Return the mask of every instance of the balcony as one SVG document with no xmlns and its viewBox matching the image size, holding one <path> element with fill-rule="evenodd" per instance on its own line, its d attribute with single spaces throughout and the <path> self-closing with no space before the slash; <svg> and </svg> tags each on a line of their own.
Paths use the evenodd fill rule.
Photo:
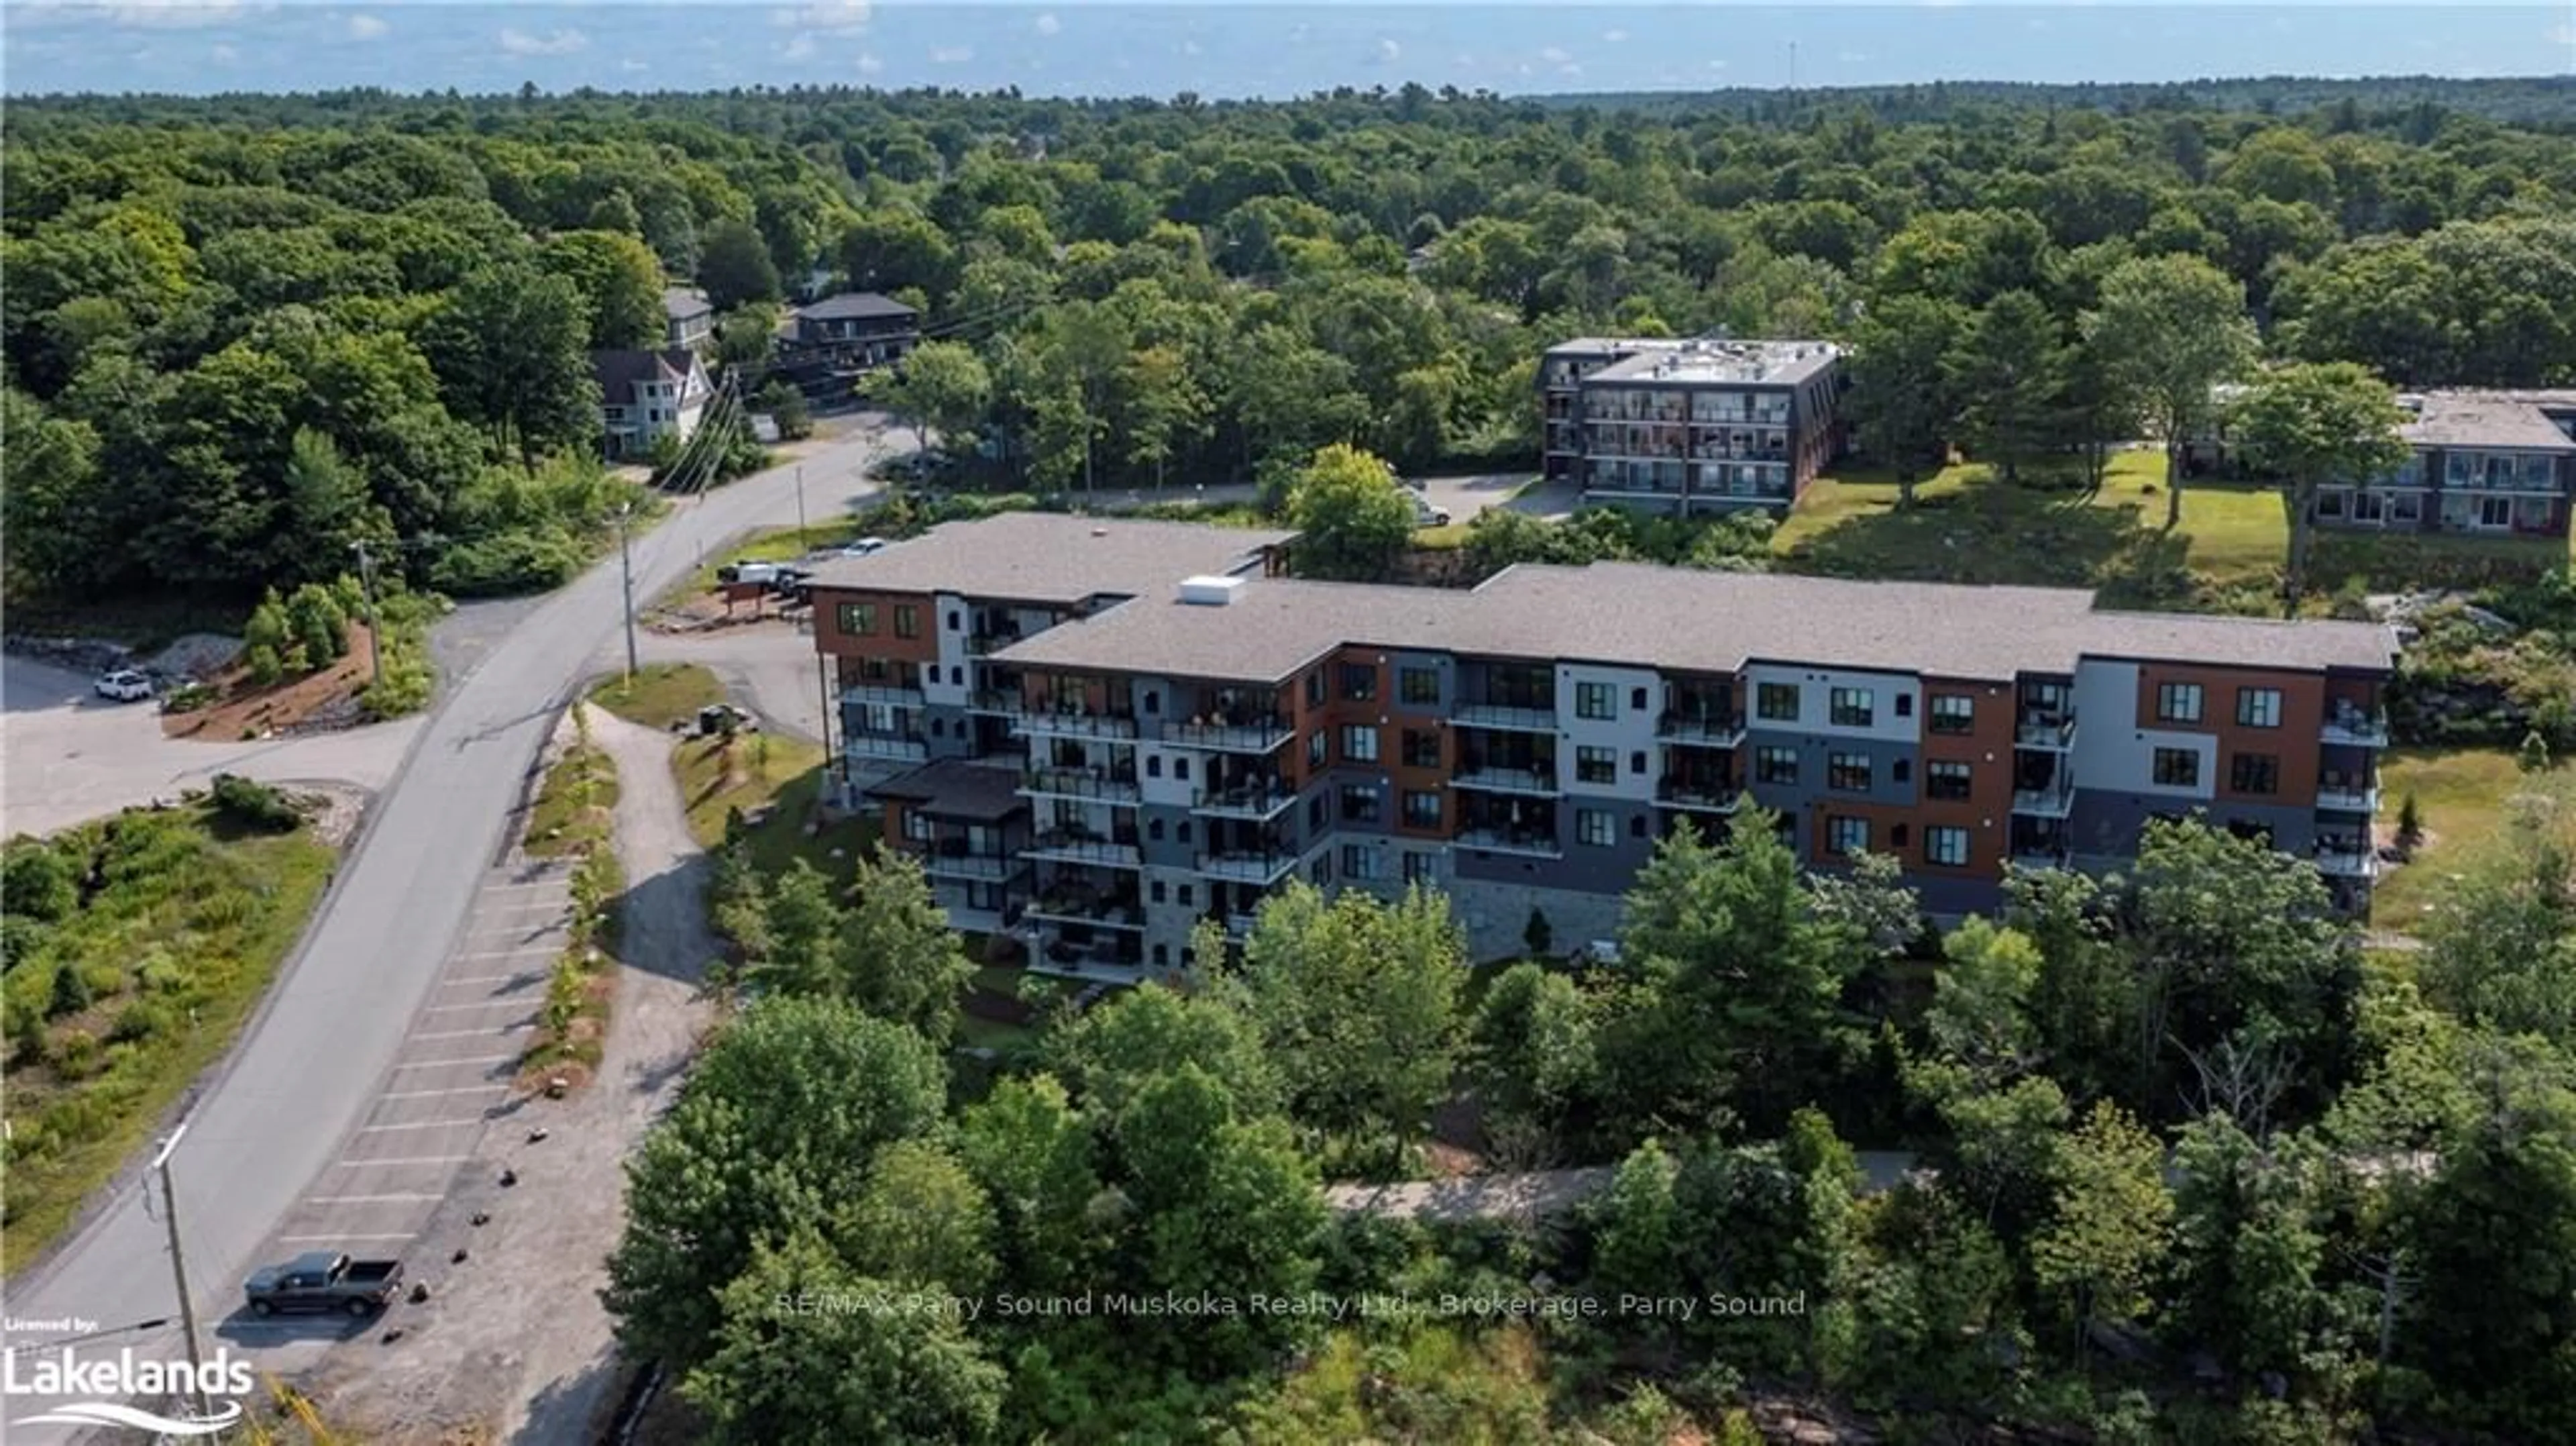
<svg viewBox="0 0 2576 1446">
<path fill-rule="evenodd" d="M 1195 861 L 1194 872 L 1202 876 L 1248 883 L 1263 887 L 1274 885 L 1293 872 L 1300 859 L 1294 854 L 1263 852 L 1232 852 L 1200 855 Z"/>
<path fill-rule="evenodd" d="M 1543 709 L 1483 703 L 1458 705 L 1453 714 L 1453 721 L 1457 726 L 1553 734 L 1557 727 L 1556 716 L 1552 708 Z"/>
<path fill-rule="evenodd" d="M 2071 867 L 2069 850 L 2062 844 L 2025 843 L 2014 847 L 2008 856 L 2012 864 L 2025 869 L 2065 869 Z"/>
<path fill-rule="evenodd" d="M 1024 637 L 1018 630 L 991 632 L 981 632 L 969 635 L 966 646 L 969 655 L 982 656 L 1005 649 L 1022 641 Z"/>
<path fill-rule="evenodd" d="M 966 711 L 970 713 L 1007 716 L 1019 714 L 1026 707 L 1023 697 L 1018 692 L 979 690 L 969 694 Z"/>
<path fill-rule="evenodd" d="M 2321 784 L 2315 806 L 2319 812 L 2352 813 L 2375 816 L 2380 806 L 2380 790 L 2375 786 L 2357 788 L 2338 784 Z"/>
<path fill-rule="evenodd" d="M 1140 849 L 1133 842 L 1118 842 L 1056 829 L 1040 835 L 1024 851 L 1024 858 L 1129 869 L 1141 869 L 1142 863 Z"/>
<path fill-rule="evenodd" d="M 916 848 L 912 851 L 927 877 L 987 881 L 1001 881 L 1011 877 L 1027 865 L 1016 855 L 985 852 L 972 852 L 940 845 L 927 848 Z"/>
<path fill-rule="evenodd" d="M 1064 736 L 1094 738 L 1135 738 L 1138 723 L 1132 714 L 1088 711 L 1076 704 L 1051 705 L 1043 700 L 1025 700 L 1018 708 L 1006 710 L 1016 731 L 1029 736 Z"/>
<path fill-rule="evenodd" d="M 1024 770 L 1018 792 L 1023 796 L 1035 798 L 1053 797 L 1134 805 L 1140 801 L 1140 791 L 1132 772 L 1070 767 L 1040 767 Z"/>
<path fill-rule="evenodd" d="M 2025 717 L 2017 726 L 2015 740 L 2018 747 L 2042 751 L 2063 752 L 2071 750 L 2076 732 L 2076 721 L 2072 716 L 2062 717 Z"/>
<path fill-rule="evenodd" d="M 1552 832 L 1524 828 L 1484 827 L 1465 830 L 1456 837 L 1457 846 L 1493 852 L 1554 859 L 1564 856 Z"/>
<path fill-rule="evenodd" d="M 1490 765 L 1465 768 L 1450 779 L 1450 784 L 1456 788 L 1532 796 L 1554 796 L 1562 792 L 1554 763 L 1526 766 Z"/>
<path fill-rule="evenodd" d="M 1666 776 L 1658 781 L 1654 802 L 1661 807 L 1685 809 L 1731 815 L 1738 806 L 1742 791 L 1718 780 Z"/>
<path fill-rule="evenodd" d="M 1133 896 L 1104 899 L 1088 898 L 1079 893 L 1043 896 L 1028 906 L 1024 918 L 1031 923 L 1116 929 L 1141 933 L 1145 928 L 1143 911 Z"/>
<path fill-rule="evenodd" d="M 1202 791 L 1194 799 L 1191 806 L 1194 813 L 1205 816 L 1245 819 L 1265 823 L 1294 805 L 1297 795 L 1278 782 L 1241 784 Z"/>
<path fill-rule="evenodd" d="M 928 759 L 926 739 L 918 733 L 858 733 L 844 734 L 843 751 L 849 757 L 920 761 Z"/>
<path fill-rule="evenodd" d="M 1658 721 L 1657 738 L 1659 742 L 1675 744 L 1729 748 L 1740 746 L 1745 737 L 1746 725 L 1743 715 L 1701 711 L 1679 710 L 1663 713 Z"/>
<path fill-rule="evenodd" d="M 2321 742 L 2331 745 L 2386 749 L 2390 741 L 2388 722 L 2384 715 L 2367 713 L 2357 709 L 2345 709 L 2328 715 L 2322 725 L 2320 735 Z"/>
<path fill-rule="evenodd" d="M 1274 716 L 1245 715 L 1232 720 L 1200 718 L 1166 725 L 1162 741 L 1177 747 L 1217 751 L 1268 754 L 1287 742 L 1294 734 L 1286 722 Z"/>
<path fill-rule="evenodd" d="M 906 708 L 918 708 L 925 704 L 924 692 L 916 687 L 890 686 L 882 684 L 865 684 L 843 688 L 841 696 L 845 704 L 883 704 Z"/>
<path fill-rule="evenodd" d="M 2070 781 L 2062 780 L 2040 788 L 2015 788 L 2011 809 L 2012 813 L 2053 818 L 2066 818 L 2071 812 L 2073 790 Z"/>
<path fill-rule="evenodd" d="M 2375 852 L 2363 847 L 2321 843 L 2315 850 L 2313 861 L 2320 874 L 2332 877 L 2368 880 L 2374 878 L 2379 868 Z"/>
</svg>

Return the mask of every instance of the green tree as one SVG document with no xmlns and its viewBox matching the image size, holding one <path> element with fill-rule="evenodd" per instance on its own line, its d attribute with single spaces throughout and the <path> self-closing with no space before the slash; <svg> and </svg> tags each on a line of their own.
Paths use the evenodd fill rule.
<svg viewBox="0 0 2576 1446">
<path fill-rule="evenodd" d="M 588 361 L 589 314 L 572 283 L 517 262 L 484 267 L 467 278 L 427 322 L 422 342 L 452 411 L 489 429 L 498 444 L 516 452 L 524 468 L 533 471 L 537 457 L 552 449 L 588 442 L 599 429 L 598 392 Z"/>
<path fill-rule="evenodd" d="M 1289 1112 L 1301 1122 L 1339 1134 L 1389 1137 L 1399 1147 L 1419 1136 L 1454 1074 L 1460 1030 L 1456 994 L 1467 973 L 1463 934 L 1448 916 L 1445 896 L 1415 887 L 1392 907 L 1356 890 L 1328 900 L 1312 886 L 1296 880 L 1263 902 L 1246 945 L 1239 980 L 1245 1005 L 1283 1078 Z"/>
<path fill-rule="evenodd" d="M 1899 507 L 1912 507 L 1916 480 L 1945 466 L 1951 441 L 1961 426 L 1965 395 L 1953 381 L 1950 362 L 1971 332 L 1968 316 L 1957 305 L 1916 295 L 1896 295 L 1873 305 L 1855 330 L 1850 368 L 1852 388 L 1847 407 L 1867 454 L 1891 468 L 1899 488 Z"/>
<path fill-rule="evenodd" d="M 2212 1347 L 2231 1370 L 2246 1377 L 2271 1370 L 2286 1375 L 2302 1370 L 2330 1314 L 2324 1284 L 2326 1237 L 2315 1179 L 2319 1162 L 2298 1137 L 2259 1142 L 2223 1113 L 2201 1117 L 2185 1128 L 2175 1150 L 2175 1287 L 2167 1293 L 2178 1338 Z"/>
<path fill-rule="evenodd" d="M 839 251 L 842 269 L 852 286 L 880 292 L 917 288 L 936 297 L 948 288 L 955 263 L 954 246 L 936 223 L 914 211 L 882 207 L 866 213 L 843 230 Z"/>
<path fill-rule="evenodd" d="M 1043 1045 L 1049 1069 L 1072 1089 L 1086 1115 L 1108 1120 L 1118 1119 L 1145 1084 L 1159 1074 L 1191 1063 L 1224 1082 L 1247 1116 L 1276 1112 L 1282 1098 L 1276 1062 L 1264 1052 L 1257 1029 L 1243 1013 L 1225 1003 L 1148 984 L 1127 991 L 1049 1030 Z"/>
<path fill-rule="evenodd" d="M 1018 1288 L 1037 1293 L 1067 1292 L 1087 1277 L 1104 1242 L 1090 1212 L 1103 1189 L 1087 1120 L 1073 1108 L 1063 1086 L 1048 1074 L 998 1081 L 987 1098 L 966 1109 L 959 1126 L 959 1154 L 994 1206 L 1001 1277 Z"/>
<path fill-rule="evenodd" d="M 859 1274 L 812 1230 L 793 1230 L 777 1241 L 756 1243 L 739 1276 L 716 1284 L 707 1306 L 715 1328 L 693 1351 L 679 1390 L 707 1419 L 709 1440 L 727 1446 L 833 1446 L 862 1441 L 984 1442 L 998 1439 L 1009 1377 L 1001 1366 L 986 1359 L 955 1312 L 862 1307 L 862 1303 L 905 1299 L 903 1284 Z"/>
<path fill-rule="evenodd" d="M 2174 1202 L 2162 1179 L 2164 1152 L 2153 1134 L 2109 1102 L 2100 1102 L 2066 1141 L 2060 1155 L 2052 1215 L 2032 1241 L 2032 1267 L 2039 1286 L 2057 1296 L 2079 1339 L 2092 1322 L 2125 1323 L 2149 1309 L 2148 1287 L 2167 1250 L 2166 1234 Z"/>
<path fill-rule="evenodd" d="M 750 222 L 727 218 L 703 232 L 696 276 L 713 306 L 726 312 L 746 303 L 776 301 L 781 296 L 780 279 L 767 242 Z"/>
<path fill-rule="evenodd" d="M 1568 977 L 1526 959 L 1506 969 L 1489 984 L 1469 1028 L 1465 1062 L 1486 1115 L 1486 1133 L 1500 1144 L 1508 1139 L 1516 1152 L 1542 1164 L 1573 1112 L 1589 1102 L 1598 1088 L 1598 1006 Z"/>
<path fill-rule="evenodd" d="M 2167 255 L 2125 261 L 2104 277 L 2098 308 L 2084 315 L 2084 337 L 2102 350 L 2110 379 L 2156 427 L 2166 455 L 2167 529 L 2180 526 L 2186 449 L 2208 432 L 2220 406 L 2215 388 L 2240 378 L 2255 361 L 2257 343 L 2253 324 L 2246 318 L 2243 286 L 2197 257 Z"/>
<path fill-rule="evenodd" d="M 2536 728 L 2527 732 L 2517 750 L 2516 762 L 2519 771 L 2527 775 L 2537 776 L 2546 773 L 2551 766 L 2552 758 L 2548 740 Z"/>
<path fill-rule="evenodd" d="M 2017 482 L 2020 458 L 2053 440 L 2053 418 L 2063 402 L 2065 351 L 2057 322 L 2040 298 L 2028 291 L 2014 290 L 2000 294 L 1974 317 L 1943 364 L 1944 380 L 1961 407 L 1965 439 L 1978 457 L 2000 461 L 2005 482 Z"/>
<path fill-rule="evenodd" d="M 954 1033 L 961 995 L 974 970 L 940 906 L 933 898 L 919 864 L 907 855 L 882 850 L 858 863 L 851 904 L 840 921 L 837 946 L 845 962 L 841 967 L 855 1001 L 870 1014 L 904 1022 L 934 1041 L 945 1042 Z"/>
<path fill-rule="evenodd" d="M 2536 1035 L 2576 1052 L 2576 883 L 2576 788 L 2534 794 L 2455 867 L 2426 921 L 2416 975 L 2427 997 L 2463 1021 L 2501 1035 Z"/>
<path fill-rule="evenodd" d="M 853 1265 L 867 1275 L 960 1297 L 977 1297 L 994 1282 L 998 1270 L 994 1253 L 995 1211 L 979 1182 L 949 1150 L 924 1139 L 899 1139 L 881 1146 L 870 1161 L 864 1190 L 848 1208 L 848 1217 L 833 1233 L 844 1242 Z"/>
<path fill-rule="evenodd" d="M 562 277 L 576 287 L 586 311 L 588 347 L 593 350 L 658 348 L 666 332 L 662 301 L 663 279 L 659 259 L 628 230 L 584 230 L 559 233 L 547 239 L 540 250 L 537 264 L 549 274 Z"/>
<path fill-rule="evenodd" d="M 1357 448 L 1338 443 L 1319 449 L 1291 486 L 1287 510 L 1290 525 L 1300 533 L 1295 556 L 1301 573 L 1322 578 L 1371 579 L 1384 577 L 1414 531 L 1414 501 L 1385 461 Z"/>
<path fill-rule="evenodd" d="M 287 522 L 281 537 L 282 549 L 271 575 L 313 581 L 337 576 L 349 565 L 358 542 L 391 543 L 390 530 L 371 506 L 365 478 L 347 462 L 329 436 L 308 427 L 298 429 L 293 437 L 283 479 Z"/>
<path fill-rule="evenodd" d="M 1156 490 L 1164 487 L 1167 464 L 1204 440 L 1208 434 L 1211 404 L 1180 349 L 1169 344 L 1144 347 L 1130 355 L 1119 389 L 1128 407 L 1122 430 L 1127 439 L 1127 462 L 1152 468 Z"/>
<path fill-rule="evenodd" d="M 862 1194 L 868 1165 L 882 1145 L 922 1135 L 939 1119 L 946 1101 L 945 1067 L 937 1048 L 903 1026 L 866 1017 L 841 999 L 766 996 L 725 1027 L 698 1061 L 675 1103 L 627 1164 L 627 1227 L 610 1257 L 605 1301 L 628 1348 L 688 1367 L 709 1356 L 728 1317 L 718 1294 L 753 1267 L 755 1244 L 830 1218 L 834 1204 Z"/>
<path fill-rule="evenodd" d="M 2365 368 L 2350 362 L 2291 363 L 2263 371 L 2229 410 L 2232 433 L 2248 466 L 2279 480 L 2291 529 L 2284 585 L 2286 616 L 2295 616 L 2305 591 L 2319 492 L 2327 482 L 2368 485 L 2394 473 L 2413 451 L 2398 431 L 2407 419 L 2390 388 Z"/>
<path fill-rule="evenodd" d="M 0 525 L 8 572 L 23 585 L 58 587 L 75 585 L 101 570 L 95 550 L 106 548 L 113 515 L 103 491 L 99 435 L 87 422 L 49 414 L 34 398 L 11 385 L 0 398 L 0 431 L 7 439 L 0 451 Z"/>
<path fill-rule="evenodd" d="M 895 369 L 874 376 L 870 395 L 914 431 L 918 447 L 927 450 L 933 430 L 944 436 L 968 434 L 981 426 L 993 399 L 993 381 L 982 359 L 965 343 L 933 340 L 914 348 Z"/>
</svg>

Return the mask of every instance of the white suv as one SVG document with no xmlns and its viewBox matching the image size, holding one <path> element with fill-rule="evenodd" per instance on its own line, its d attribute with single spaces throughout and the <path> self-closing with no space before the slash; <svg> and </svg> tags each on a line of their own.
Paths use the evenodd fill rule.
<svg viewBox="0 0 2576 1446">
<path fill-rule="evenodd" d="M 140 672 L 131 669 L 118 669 L 98 678 L 93 688 L 99 695 L 112 700 L 128 702 L 151 699 L 154 690 L 150 679 Z"/>
</svg>

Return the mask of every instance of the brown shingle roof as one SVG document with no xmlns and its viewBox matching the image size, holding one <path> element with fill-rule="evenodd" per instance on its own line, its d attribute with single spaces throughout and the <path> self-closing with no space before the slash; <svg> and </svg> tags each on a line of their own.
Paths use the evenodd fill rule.
<svg viewBox="0 0 2576 1446">
<path fill-rule="evenodd" d="M 865 790 L 872 797 L 905 801 L 927 816 L 974 822 L 995 822 L 1027 807 L 1017 792 L 1020 781 L 1015 769 L 951 758 L 927 764 Z"/>
<path fill-rule="evenodd" d="M 814 586 L 925 593 L 935 592 L 1036 603 L 1074 604 L 1101 594 L 1132 596 L 1171 593 L 1186 575 L 1235 573 L 1257 565 L 1263 549 L 1284 544 L 1296 535 L 1288 531 L 1221 528 L 1189 523 L 1087 518 L 1055 513 L 1020 512 L 943 525 L 868 557 L 829 560 L 815 567 Z"/>
</svg>

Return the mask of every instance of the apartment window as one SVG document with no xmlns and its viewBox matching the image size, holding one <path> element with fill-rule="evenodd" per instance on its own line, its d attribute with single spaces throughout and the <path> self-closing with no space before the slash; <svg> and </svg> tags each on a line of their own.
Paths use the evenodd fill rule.
<svg viewBox="0 0 2576 1446">
<path fill-rule="evenodd" d="M 1381 876 L 1382 850 L 1375 845 L 1351 844 L 1342 848 L 1342 871 L 1344 878 L 1352 880 L 1374 880 Z"/>
<path fill-rule="evenodd" d="M 1648 689 L 1641 687 L 1631 688 L 1631 700 L 1630 707 L 1632 711 L 1644 712 L 1648 706 Z"/>
<path fill-rule="evenodd" d="M 1827 853 L 1836 856 L 1850 856 L 1866 851 L 1869 843 L 1868 823 L 1865 819 L 1831 815 L 1827 821 Z"/>
<path fill-rule="evenodd" d="M 1424 667 L 1404 667 L 1399 670 L 1399 697 L 1401 702 L 1410 705 L 1436 705 L 1439 697 L 1438 673 L 1433 669 Z"/>
<path fill-rule="evenodd" d="M 911 639 L 919 637 L 919 611 L 917 605 L 897 604 L 893 611 L 894 635 L 899 638 Z"/>
<path fill-rule="evenodd" d="M 1342 729 L 1342 754 L 1345 762 L 1360 763 L 1373 763 L 1379 760 L 1379 736 L 1376 727 L 1352 725 Z"/>
<path fill-rule="evenodd" d="M 2154 750 L 2152 760 L 2152 775 L 2155 785 L 2170 787 L 2196 787 L 2199 783 L 2199 755 L 2195 750 L 2159 748 Z"/>
<path fill-rule="evenodd" d="M 2202 719 L 2203 690 L 2201 685 L 2186 683 L 2164 683 L 2157 686 L 2157 718 L 2162 722 L 2197 723 Z"/>
<path fill-rule="evenodd" d="M 1442 753 L 1440 736 L 1436 731 L 1407 729 L 1403 731 L 1401 740 L 1403 765 L 1414 768 L 1436 769 L 1442 766 Z"/>
<path fill-rule="evenodd" d="M 1968 695 L 1954 694 L 1940 694 L 1932 696 L 1928 723 L 1930 732 L 1937 735 L 1964 735 L 1972 732 L 1974 724 L 1974 699 Z"/>
<path fill-rule="evenodd" d="M 1908 846 L 1910 838 L 1910 826 L 1903 823 L 1892 824 L 1889 830 L 1889 846 L 1891 850 L 1901 851 Z"/>
<path fill-rule="evenodd" d="M 1849 792 L 1868 792 L 1871 786 L 1872 765 L 1868 755 L 1853 753 L 1829 754 L 1827 784 L 1831 790 Z"/>
<path fill-rule="evenodd" d="M 932 824 L 927 816 L 913 810 L 905 810 L 903 833 L 906 838 L 918 842 L 928 842 L 933 838 Z"/>
<path fill-rule="evenodd" d="M 1168 894 L 1168 886 L 1164 881 L 1156 880 L 1149 885 L 1149 897 L 1151 902 L 1158 904 L 1166 902 Z"/>
<path fill-rule="evenodd" d="M 1617 711 L 1614 691 L 1611 684 L 1595 682 L 1577 683 L 1576 692 L 1576 713 L 1579 718 L 1594 720 L 1616 719 Z"/>
<path fill-rule="evenodd" d="M 1616 820 L 1609 811 L 1585 809 L 1576 812 L 1576 835 L 1579 842 L 1588 846 L 1609 846 L 1615 843 L 1617 837 Z"/>
<path fill-rule="evenodd" d="M 1901 692 L 1894 697 L 1894 715 L 1899 718 L 1909 718 L 1913 716 L 1913 695 Z"/>
<path fill-rule="evenodd" d="M 1641 776 L 1645 773 L 1647 765 L 1647 755 L 1641 751 L 1631 751 L 1629 761 L 1629 772 L 1633 775 Z"/>
<path fill-rule="evenodd" d="M 1178 843 L 1187 844 L 1192 841 L 1193 831 L 1193 823 L 1189 820 L 1185 819 L 1178 822 L 1175 829 L 1175 838 Z"/>
<path fill-rule="evenodd" d="M 1404 881 L 1409 884 L 1420 883 L 1427 884 L 1435 881 L 1434 856 L 1427 853 L 1407 851 L 1402 854 L 1402 872 Z"/>
<path fill-rule="evenodd" d="M 1345 786 L 1340 792 L 1340 812 L 1343 823 L 1377 823 L 1380 818 L 1380 800 L 1375 790 L 1362 786 Z"/>
<path fill-rule="evenodd" d="M 946 626 L 949 631 L 953 632 L 961 630 L 962 624 L 961 612 L 951 609 L 947 614 Z"/>
<path fill-rule="evenodd" d="M 841 603 L 837 609 L 839 630 L 846 635 L 866 636 L 873 635 L 876 629 L 877 609 L 876 604 L 864 603 Z"/>
<path fill-rule="evenodd" d="M 1344 701 L 1357 702 L 1373 701 L 1375 697 L 1376 669 L 1366 665 L 1344 664 L 1341 669 L 1341 693 Z"/>
<path fill-rule="evenodd" d="M 1403 797 L 1403 810 L 1404 822 L 1411 827 L 1436 828 L 1442 823 L 1442 808 L 1441 795 L 1435 791 L 1407 791 Z"/>
<path fill-rule="evenodd" d="M 1972 765 L 1963 761 L 1933 760 L 1926 764 L 1925 794 L 1928 799 L 1957 801 L 1970 798 Z"/>
<path fill-rule="evenodd" d="M 1185 756 L 1174 758 L 1173 765 L 1173 776 L 1176 780 L 1185 781 L 1189 779 L 1191 767 L 1190 760 Z"/>
<path fill-rule="evenodd" d="M 1797 750 L 1787 747 L 1763 747 L 1756 750 L 1755 765 L 1755 782 L 1764 784 L 1793 785 L 1798 782 L 1799 762 Z"/>
<path fill-rule="evenodd" d="M 2230 774 L 2232 791 L 2242 794 L 2267 796 L 2277 793 L 2279 768 L 2277 756 L 2265 754 L 2240 753 L 2232 756 Z"/>
<path fill-rule="evenodd" d="M 2256 728 L 2277 728 L 2281 725 L 2282 695 L 2280 689 L 2248 687 L 2238 689 L 2236 722 L 2241 726 Z"/>
<path fill-rule="evenodd" d="M 1306 701 L 1311 706 L 1322 706 L 1326 700 L 1326 676 L 1323 668 L 1316 668 L 1305 677 L 1304 689 Z"/>
<path fill-rule="evenodd" d="M 1615 783 L 1617 776 L 1617 755 L 1614 749 L 1597 747 L 1577 747 L 1576 777 L 1578 782 L 1589 784 L 1604 784 Z"/>
<path fill-rule="evenodd" d="M 1307 808 L 1307 823 L 1310 833 L 1328 827 L 1330 820 L 1330 797 L 1320 792 L 1310 797 Z"/>
<path fill-rule="evenodd" d="M 1900 758 L 1892 761 L 1890 773 L 1891 781 L 1896 784 L 1905 784 L 1911 782 L 1912 772 L 1912 764 L 1910 759 Z"/>
<path fill-rule="evenodd" d="M 1187 883 L 1177 884 L 1176 895 L 1177 903 L 1182 907 L 1194 907 L 1194 885 Z"/>
<path fill-rule="evenodd" d="M 1837 727 L 1870 727 L 1874 720 L 1874 690 L 1836 687 L 1829 691 L 1829 721 Z"/>
<path fill-rule="evenodd" d="M 1969 862 L 1969 833 L 1966 828 L 1954 826 L 1931 826 L 1926 829 L 1924 844 L 1924 859 L 1927 864 L 1962 868 Z"/>
<path fill-rule="evenodd" d="M 1164 776 L 1163 759 L 1160 755 L 1148 754 L 1146 762 L 1146 773 L 1148 777 L 1158 779 Z"/>
<path fill-rule="evenodd" d="M 1309 734 L 1307 752 L 1309 765 L 1318 769 L 1326 765 L 1328 754 L 1328 738 L 1324 730 L 1316 729 Z"/>
<path fill-rule="evenodd" d="M 1159 715 L 1159 690 L 1146 690 L 1142 695 L 1142 711 L 1145 715 L 1152 716 Z"/>
<path fill-rule="evenodd" d="M 1150 841 L 1157 842 L 1162 842 L 1166 834 L 1166 826 L 1164 821 L 1160 819 L 1155 819 L 1148 822 L 1147 834 Z"/>
<path fill-rule="evenodd" d="M 1772 721 L 1796 721 L 1800 714 L 1800 689 L 1796 684 L 1763 683 L 1757 686 L 1756 707 L 1757 715 L 1760 719 Z"/>
</svg>

